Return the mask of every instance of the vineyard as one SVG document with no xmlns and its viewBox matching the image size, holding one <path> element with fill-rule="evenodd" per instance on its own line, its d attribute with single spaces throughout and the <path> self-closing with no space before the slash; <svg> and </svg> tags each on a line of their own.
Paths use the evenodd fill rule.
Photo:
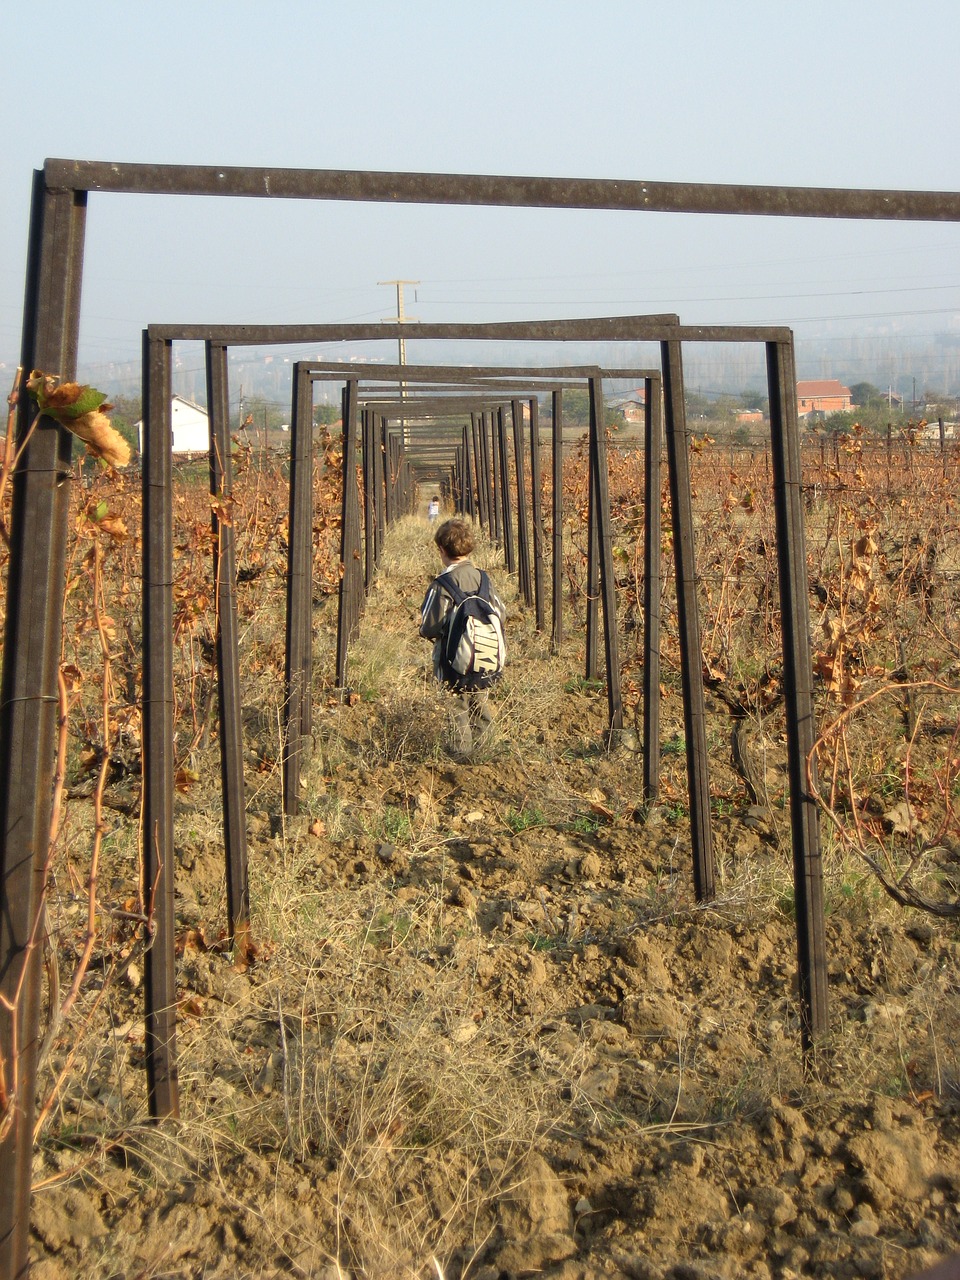
<svg viewBox="0 0 960 1280">
<path fill-rule="evenodd" d="M 443 754 L 446 710 L 416 632 L 420 599 L 437 566 L 426 520 L 407 516 L 390 529 L 343 688 L 334 686 L 342 467 L 338 437 L 325 435 L 314 464 L 313 611 L 315 733 L 304 763 L 301 814 L 283 817 L 281 777 L 288 465 L 283 455 L 237 445 L 231 500 L 214 514 L 235 533 L 253 940 L 238 953 L 227 942 L 218 754 L 215 557 L 206 464 L 184 464 L 176 476 L 174 556 L 177 963 L 181 1120 L 147 1123 L 141 993 L 152 909 L 140 876 L 141 501 L 138 477 L 76 463 L 59 689 L 60 722 L 45 909 L 43 1046 L 37 1116 L 32 1249 L 35 1276 L 517 1277 L 908 1276 L 960 1245 L 960 937 L 960 536 L 956 456 L 903 437 L 875 440 L 857 430 L 805 446 L 804 495 L 818 738 L 808 777 L 819 798 L 826 878 L 831 1033 L 806 1063 L 800 1054 L 776 552 L 769 454 L 693 436 L 690 447 L 718 897 L 706 906 L 693 901 L 669 501 L 663 492 L 660 794 L 654 806 L 642 804 L 643 453 L 609 445 L 623 700 L 634 722 L 608 747 L 602 683 L 584 677 L 588 480 L 583 447 L 564 459 L 565 643 L 557 654 L 522 606 L 494 545 L 477 552 L 509 601 L 509 669 L 498 694 L 497 737 L 474 764 L 456 766 Z"/>
</svg>

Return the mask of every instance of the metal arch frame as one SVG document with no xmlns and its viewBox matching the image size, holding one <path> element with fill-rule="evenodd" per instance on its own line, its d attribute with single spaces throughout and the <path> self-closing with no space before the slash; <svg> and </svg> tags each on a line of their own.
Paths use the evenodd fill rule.
<svg viewBox="0 0 960 1280">
<path fill-rule="evenodd" d="M 511 394 L 503 399 L 515 406 L 517 389 L 536 387 L 541 392 L 559 393 L 565 383 L 589 381 L 592 369 L 581 366 L 540 367 L 378 365 L 340 362 L 298 361 L 297 369 L 309 377 L 342 380 L 350 375 L 390 384 L 402 375 L 406 386 L 421 386 L 426 391 L 432 385 L 449 391 L 449 379 L 460 376 L 464 403 L 470 393 L 509 390 Z M 609 597 L 605 599 L 605 615 L 614 616 L 612 589 L 603 584 L 612 583 L 612 562 L 599 563 L 599 554 L 591 547 L 590 563 L 593 590 L 588 589 L 588 631 L 591 638 L 587 645 L 587 678 L 598 675 L 596 654 L 597 610 L 601 591 L 612 590 Z M 632 380 L 644 379 L 647 393 L 647 448 L 652 453 L 653 431 L 659 441 L 660 370 L 598 367 L 595 371 L 600 380 L 627 378 Z M 591 477 L 603 488 L 598 502 L 591 502 L 592 524 L 606 523 L 606 498 L 605 438 L 594 421 L 591 432 L 591 447 L 598 457 L 591 462 Z M 622 727 L 622 709 L 615 675 L 608 680 L 610 730 Z M 528 604 L 534 594 L 539 626 L 542 625 L 542 586 L 537 570 L 540 562 L 534 548 L 534 592 L 528 583 L 523 596 Z M 560 637 L 559 593 L 559 546 L 554 546 L 554 637 Z M 537 469 L 537 484 L 534 487 L 534 542 L 542 541 L 536 500 L 539 492 L 539 449 L 531 449 L 531 467 Z M 615 651 L 609 650 L 615 636 L 606 631 L 608 671 L 618 669 Z M 554 474 L 554 528 L 555 536 L 560 520 L 556 499 L 561 489 Z M 555 436 L 563 416 L 554 414 L 554 451 L 556 463 L 561 442 Z M 520 439 L 516 428 L 516 410 L 514 409 L 515 456 L 520 459 Z M 515 325 L 517 339 L 528 337 L 521 322 Z M 659 591 L 659 574 L 649 573 L 648 585 L 654 582 Z M 529 559 L 522 546 L 520 558 L 522 569 Z M 645 799 L 653 798 L 655 787 L 646 788 Z M 659 495 L 659 466 L 655 472 L 656 492 Z M 656 503 L 647 503 L 659 516 L 659 498 Z M 531 440 L 535 438 L 536 425 L 531 418 Z M 604 528 L 601 537 L 605 547 L 608 537 Z"/>
<path fill-rule="evenodd" d="M 718 185 L 597 180 L 120 164 L 53 159 L 34 175 L 21 365 L 59 370 L 66 378 L 75 374 L 87 193 L 91 191 L 169 195 L 180 194 L 523 207 L 569 208 L 884 220 L 960 221 L 960 193 Z M 57 639 L 63 607 L 63 575 L 68 511 L 66 486 L 73 441 L 50 418 L 43 418 L 21 456 L 14 479 L 11 561 L 0 700 L 0 992 L 14 1011 L 0 1018 L 0 1055 L 19 1081 L 0 1157 L 12 1172 L 9 1191 L 0 1198 L 0 1280 L 21 1274 L 26 1264 L 29 1220 L 31 1134 L 40 984 L 37 937 L 42 899 L 49 786 L 52 780 L 56 706 Z M 24 402 L 18 417 L 18 440 L 25 443 L 32 415 Z"/>
<path fill-rule="evenodd" d="M 671 316 L 665 326 L 657 318 L 635 317 L 600 323 L 615 327 L 619 337 L 639 341 L 660 338 L 663 363 L 668 452 L 675 534 L 674 543 L 683 662 L 682 673 L 695 890 L 698 900 L 707 901 L 714 895 L 704 698 L 700 675 L 700 641 L 693 544 L 694 533 L 683 405 L 681 349 L 683 341 L 763 341 L 775 357 L 771 368 L 779 367 L 782 349 L 789 352 L 792 369 L 792 337 L 788 330 L 746 326 L 708 327 L 679 326 Z M 805 1041 L 826 1024 L 825 958 L 823 944 L 819 835 L 813 798 L 804 793 L 802 765 L 791 771 L 795 872 L 798 906 L 798 949 L 801 959 L 801 1002 Z M 573 340 L 597 341 L 591 320 L 484 326 L 417 326 L 429 337 L 461 337 L 466 329 L 471 337 L 508 336 L 518 340 L 542 340 L 542 326 Z M 287 326 L 269 331 L 248 326 L 213 330 L 201 325 L 172 336 L 221 342 L 310 341 L 318 339 L 317 331 Z M 320 327 L 323 339 L 343 341 L 345 337 L 378 338 L 395 335 L 399 325 Z M 802 510 L 798 513 L 799 526 L 788 526 L 778 518 L 778 537 L 792 572 L 804 573 L 802 543 L 798 553 L 791 529 L 802 528 Z M 813 746 L 812 699 L 808 715 L 791 718 L 792 699 L 787 691 L 788 739 L 798 745 L 790 754 L 805 762 L 804 742 L 790 726 L 801 721 Z M 796 435 L 795 402 L 777 396 L 771 384 L 771 401 L 783 415 L 778 424 L 781 436 Z M 799 624 L 804 637 L 809 629 L 796 608 L 784 609 L 784 651 L 794 643 L 787 634 Z M 171 337 L 170 327 L 157 326 L 149 332 L 159 339 Z M 602 439 L 596 411 L 592 414 L 593 440 Z M 803 591 L 792 594 L 806 607 L 805 578 Z M 594 503 L 596 511 L 606 509 L 606 496 Z M 383 377 L 384 366 L 374 366 L 374 376 Z M 594 464 L 591 472 L 598 477 L 605 469 Z M 809 685 L 796 696 L 811 698 Z M 799 469 L 794 494 L 799 502 Z M 791 430 L 783 428 L 793 414 Z M 808 815 L 798 828 L 800 814 Z"/>
<path fill-rule="evenodd" d="M 478 404 L 481 395 L 491 404 L 516 404 L 519 393 L 524 392 L 520 399 L 528 399 L 536 391 L 553 391 L 565 381 L 567 385 L 589 381 L 592 376 L 603 377 L 616 375 L 593 366 L 540 367 L 461 366 L 389 366 L 354 363 L 304 361 L 296 364 L 297 376 L 327 381 L 343 381 L 354 376 L 369 382 L 396 382 L 402 372 L 405 387 L 417 387 L 418 393 L 411 405 L 429 404 L 430 398 L 421 394 L 434 385 L 448 393 L 450 379 L 459 378 L 463 394 L 457 401 L 465 410 Z M 517 507 L 523 508 L 522 444 L 514 410 L 514 455 L 519 481 Z M 524 600 L 534 604 L 530 578 L 529 546 L 521 535 L 520 558 L 521 578 L 526 571 Z M 403 420 L 403 411 L 412 401 L 389 401 L 390 415 L 382 415 L 389 421 Z M 534 566 L 537 618 L 542 621 L 542 576 Z M 619 693 L 611 680 L 611 722 L 619 713 Z M 342 684 L 345 677 L 345 652 L 338 652 L 337 681 Z M 539 525 L 539 492 L 534 492 L 534 525 Z M 446 393 L 435 401 L 446 409 L 455 400 Z M 344 564 L 350 563 L 356 548 L 344 547 Z M 531 456 L 539 474 L 538 448 L 531 446 Z M 371 397 L 367 402 L 375 414 L 379 403 Z M 614 652 L 609 665 L 615 669 L 618 663 Z M 644 376 L 647 371 L 631 371 L 630 376 Z M 531 420 L 531 441 L 537 424 Z M 507 479 L 504 472 L 500 477 L 502 485 Z"/>
</svg>

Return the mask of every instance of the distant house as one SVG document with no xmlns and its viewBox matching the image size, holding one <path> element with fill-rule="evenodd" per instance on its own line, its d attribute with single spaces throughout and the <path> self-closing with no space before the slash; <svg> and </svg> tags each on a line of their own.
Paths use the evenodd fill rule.
<svg viewBox="0 0 960 1280">
<path fill-rule="evenodd" d="M 754 423 L 761 423 L 765 420 L 762 410 L 751 410 L 743 409 L 736 412 L 736 421 L 741 424 Z"/>
<path fill-rule="evenodd" d="M 833 413 L 851 410 L 852 396 L 850 389 L 835 379 L 814 381 L 798 381 L 796 387 L 798 416 L 802 418 L 812 416 L 826 416 Z"/>
<path fill-rule="evenodd" d="M 630 423 L 640 423 L 644 421 L 645 415 L 645 392 L 642 387 L 625 394 L 608 396 L 605 401 L 609 408 L 622 415 L 625 422 Z"/>
<path fill-rule="evenodd" d="M 173 443 L 172 448 L 173 453 L 209 453 L 209 418 L 205 409 L 178 395 L 174 395 L 171 400 L 172 414 Z M 136 423 L 141 454 L 143 450 L 143 421 Z"/>
</svg>

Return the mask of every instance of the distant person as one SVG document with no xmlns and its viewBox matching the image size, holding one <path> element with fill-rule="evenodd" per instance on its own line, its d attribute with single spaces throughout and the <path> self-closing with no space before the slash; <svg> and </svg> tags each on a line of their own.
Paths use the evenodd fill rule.
<svg viewBox="0 0 960 1280">
<path fill-rule="evenodd" d="M 432 524 L 439 518 L 440 512 L 440 504 L 439 497 L 435 495 L 430 499 L 428 506 L 428 519 Z"/>
<path fill-rule="evenodd" d="M 486 575 L 468 559 L 475 545 L 469 525 L 455 517 L 440 524 L 433 537 L 444 569 L 430 584 L 422 605 L 419 635 L 434 640 L 433 661 L 435 678 L 452 692 L 451 733 L 446 752 L 458 761 L 466 761 L 489 734 L 495 717 L 489 699 L 489 689 L 501 676 L 505 655 L 502 628 L 507 612 Z M 451 646 L 452 631 L 469 613 L 476 619 L 476 650 L 465 663 L 461 655 L 474 643 L 467 638 Z M 458 650 L 451 664 L 451 648 Z"/>
</svg>

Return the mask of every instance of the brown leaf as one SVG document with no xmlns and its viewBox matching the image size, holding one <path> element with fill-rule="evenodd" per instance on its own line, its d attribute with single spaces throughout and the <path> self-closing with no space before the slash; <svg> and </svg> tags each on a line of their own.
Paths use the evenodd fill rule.
<svg viewBox="0 0 960 1280">
<path fill-rule="evenodd" d="M 98 527 L 106 533 L 116 542 L 124 542 L 129 535 L 127 527 L 122 519 L 116 516 L 108 515 L 99 521 Z"/>
<path fill-rule="evenodd" d="M 175 954 L 184 955 L 192 953 L 206 953 L 209 949 L 202 927 L 184 929 L 175 936 Z"/>
</svg>

